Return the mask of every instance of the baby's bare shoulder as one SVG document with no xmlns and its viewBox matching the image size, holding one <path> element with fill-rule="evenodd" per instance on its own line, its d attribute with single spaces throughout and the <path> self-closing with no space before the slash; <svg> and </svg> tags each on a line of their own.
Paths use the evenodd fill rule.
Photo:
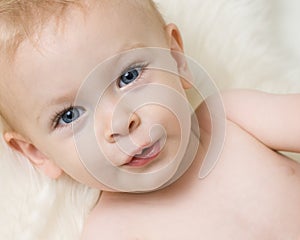
<svg viewBox="0 0 300 240">
<path fill-rule="evenodd" d="M 234 209 L 239 211 L 240 217 L 259 223 L 260 227 L 264 225 L 265 229 L 274 229 L 269 234 L 276 234 L 273 239 L 296 239 L 300 234 L 300 164 L 269 148 L 255 137 L 231 121 L 227 121 L 226 138 L 223 151 L 214 173 L 222 184 L 223 188 L 228 190 L 226 198 L 231 200 L 226 204 L 238 207 Z M 269 223 L 264 222 L 263 219 L 270 219 Z"/>
</svg>

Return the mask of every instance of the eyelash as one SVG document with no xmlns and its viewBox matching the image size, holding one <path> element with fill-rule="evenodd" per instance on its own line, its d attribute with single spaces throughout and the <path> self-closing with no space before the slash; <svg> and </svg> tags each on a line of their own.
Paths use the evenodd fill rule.
<svg viewBox="0 0 300 240">
<path fill-rule="evenodd" d="M 120 85 L 121 76 L 122 76 L 128 72 L 135 69 L 140 69 L 141 73 L 139 74 L 141 75 L 145 69 L 149 64 L 145 62 L 143 63 L 135 63 L 126 68 L 122 70 L 117 82 L 118 87 L 121 88 Z M 130 85 L 129 83 L 128 85 Z M 140 76 L 139 77 L 140 79 Z"/>
<path fill-rule="evenodd" d="M 70 105 L 68 106 L 70 107 L 65 107 L 61 110 L 60 111 L 55 113 L 53 117 L 51 119 L 51 125 L 52 129 L 57 129 L 59 124 L 59 122 L 64 113 L 67 113 L 65 112 L 69 111 L 75 107 L 76 106 Z M 67 125 L 63 126 L 61 127 L 66 127 Z"/>
</svg>

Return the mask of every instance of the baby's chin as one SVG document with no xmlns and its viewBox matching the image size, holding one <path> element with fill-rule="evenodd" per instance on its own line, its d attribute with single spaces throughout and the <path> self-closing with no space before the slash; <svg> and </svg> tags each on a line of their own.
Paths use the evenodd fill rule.
<svg viewBox="0 0 300 240">
<path fill-rule="evenodd" d="M 128 173 L 128 177 L 127 179 L 126 174 L 122 174 L 117 181 L 114 180 L 110 185 L 101 183 L 102 187 L 98 188 L 103 191 L 116 192 L 139 193 L 151 192 L 159 190 L 169 185 L 171 181 L 176 174 L 178 167 L 171 169 L 168 167 L 156 171 L 144 173 L 134 173 L 134 178 L 132 173 Z"/>
</svg>

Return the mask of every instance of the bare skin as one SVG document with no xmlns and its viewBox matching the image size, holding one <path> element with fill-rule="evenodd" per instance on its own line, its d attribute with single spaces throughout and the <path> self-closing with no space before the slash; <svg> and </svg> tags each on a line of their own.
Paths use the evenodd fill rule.
<svg viewBox="0 0 300 240">
<path fill-rule="evenodd" d="M 86 11 L 86 15 L 75 9 L 66 16 L 63 29 L 56 29 L 56 21 L 51 21 L 45 25 L 38 41 L 38 48 L 26 39 L 20 46 L 13 65 L 4 64 L 0 66 L 4 73 L 10 69 L 7 78 L 9 89 L 1 89 L 11 106 L 9 110 L 12 128 L 3 133 L 5 140 L 13 149 L 19 151 L 38 169 L 49 177 L 58 179 L 63 173 L 82 183 L 103 191 L 98 203 L 88 219 L 82 239 L 94 239 L 123 240 L 144 239 L 167 240 L 186 239 L 190 240 L 202 238 L 207 240 L 224 239 L 298 240 L 300 235 L 300 168 L 298 164 L 279 154 L 277 150 L 300 152 L 299 140 L 300 132 L 299 95 L 288 97 L 277 97 L 257 93 L 240 91 L 223 95 L 228 118 L 225 145 L 218 164 L 211 174 L 203 180 L 198 179 L 199 169 L 209 144 L 210 137 L 209 116 L 203 104 L 197 112 L 202 131 L 198 153 L 190 169 L 175 183 L 164 189 L 154 192 L 142 194 L 112 193 L 109 188 L 91 176 L 80 160 L 73 137 L 72 124 L 63 121 L 62 116 L 78 107 L 85 107 L 72 105 L 82 83 L 89 72 L 99 63 L 122 52 L 139 48 L 155 47 L 175 52 L 183 52 L 183 46 L 179 31 L 174 24 L 163 25 L 151 18 L 146 18 L 144 14 L 125 1 L 91 1 L 91 7 Z M 97 125 L 97 135 L 103 151 L 111 156 L 111 160 L 124 160 L 119 166 L 123 166 L 128 158 L 111 136 L 121 136 L 132 137 L 142 148 L 149 141 L 146 137 L 153 124 L 159 124 L 165 128 L 168 139 L 164 147 L 166 158 L 157 158 L 170 162 L 181 139 L 179 124 L 174 123 L 174 116 L 164 108 L 149 106 L 134 112 L 134 106 L 128 106 L 130 111 L 125 111 L 118 132 L 111 132 L 111 124 L 118 100 L 130 91 L 130 82 L 126 88 L 114 83 L 114 88 L 104 96 L 105 104 L 99 106 L 99 114 L 95 115 L 86 105 L 86 114 L 78 114 L 78 118 L 72 120 L 78 130 L 85 122 L 85 116 L 95 116 Z M 139 71 L 139 76 L 133 84 L 144 86 L 149 83 L 161 84 L 171 88 L 184 96 L 183 91 L 188 87 L 184 80 L 172 74 L 172 78 L 163 71 L 146 71 Z M 146 55 L 133 61 L 123 60 L 111 69 L 119 76 L 124 75 L 123 69 L 132 70 L 132 64 L 147 62 L 151 68 L 158 58 Z M 187 76 L 188 70 L 184 62 L 173 53 L 173 62 L 181 76 Z"/>
<path fill-rule="evenodd" d="M 218 239 L 234 239 L 295 240 L 300 238 L 300 164 L 284 156 L 273 150 L 233 121 L 227 119 L 226 141 L 218 164 L 208 177 L 202 180 L 198 178 L 199 169 L 209 142 L 210 132 L 206 127 L 202 130 L 200 146 L 197 155 L 193 164 L 183 177 L 171 186 L 156 192 L 141 194 L 134 194 L 103 192 L 96 207 L 90 215 L 82 239 L 98 239 L 100 235 L 102 239 L 114 239 L 131 240 L 136 239 L 149 240 L 170 239 L 174 240 L 181 239 L 201 239 L 211 240 Z M 209 117 L 204 105 L 198 110 L 198 117 L 203 126 L 208 126 Z M 231 102 L 232 97 L 228 93 L 224 100 L 228 108 L 235 108 Z M 290 126 L 295 130 L 299 132 L 299 126 Z M 249 113 L 253 112 L 250 106 Z M 235 116 L 231 113 L 231 119 Z M 228 95 L 230 99 L 226 102 Z"/>
</svg>

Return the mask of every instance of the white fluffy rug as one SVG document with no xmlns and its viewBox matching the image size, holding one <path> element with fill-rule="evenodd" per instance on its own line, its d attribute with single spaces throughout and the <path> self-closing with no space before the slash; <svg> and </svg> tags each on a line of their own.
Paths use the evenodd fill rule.
<svg viewBox="0 0 300 240">
<path fill-rule="evenodd" d="M 300 59 L 300 49 L 298 45 L 300 41 L 300 31 L 296 32 L 296 24 L 300 22 L 300 2 L 296 0 L 187 0 L 157 0 L 159 7 L 167 20 L 177 23 L 182 31 L 186 48 L 186 53 L 202 64 L 213 78 L 220 88 L 237 87 L 257 88 L 273 92 L 300 92 L 300 71 L 299 67 Z M 0 239 L 11 240 L 74 240 L 78 239 L 86 215 L 93 205 L 99 192 L 74 183 L 67 178 L 63 179 L 58 182 L 53 182 L 39 175 L 24 160 L 13 155 L 1 141 L 0 151 Z"/>
<path fill-rule="evenodd" d="M 299 79 L 300 73 L 299 63 L 300 57 L 300 29 L 295 25 L 299 23 L 300 2 L 296 0 L 238 0 L 195 0 L 181 1 L 157 0 L 158 3 L 166 18 L 177 23 L 183 33 L 186 46 L 186 53 L 194 58 L 203 65 L 221 88 L 230 87 L 246 87 L 263 89 L 267 91 L 278 92 L 293 92 L 300 90 L 300 83 Z"/>
</svg>

